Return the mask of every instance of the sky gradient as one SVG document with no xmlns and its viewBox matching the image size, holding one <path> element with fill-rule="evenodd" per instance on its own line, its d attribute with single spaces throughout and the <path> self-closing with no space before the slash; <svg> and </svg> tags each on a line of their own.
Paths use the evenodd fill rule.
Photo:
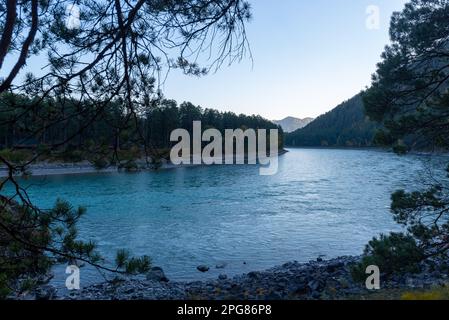
<svg viewBox="0 0 449 320">
<path fill-rule="evenodd" d="M 248 58 L 229 67 L 225 64 L 219 71 L 200 78 L 185 75 L 178 70 L 172 70 L 162 88 L 165 96 L 178 102 L 189 101 L 202 107 L 247 114 L 258 114 L 270 120 L 278 120 L 288 116 L 301 117 L 316 117 L 332 109 L 340 103 L 350 98 L 370 84 L 372 74 L 385 46 L 389 41 L 389 25 L 391 14 L 403 8 L 405 0 L 247 0 L 252 4 L 253 20 L 246 26 L 253 59 Z M 367 29 L 366 22 L 368 17 L 367 8 L 374 5 L 380 9 L 379 29 L 374 30 Z M 46 63 L 44 57 L 33 57 L 28 62 L 27 67 L 21 71 L 19 79 L 29 70 L 38 75 Z"/>
<path fill-rule="evenodd" d="M 385 45 L 389 42 L 389 21 L 392 13 L 403 8 L 406 0 L 340 0 L 336 1 L 322 0 L 250 0 L 253 8 L 253 19 L 248 25 L 247 30 L 253 56 L 254 65 L 249 58 L 230 67 L 224 66 L 215 74 L 210 74 L 203 78 L 187 77 L 175 71 L 170 74 L 164 86 L 165 95 L 180 102 L 186 100 L 202 106 L 248 114 L 258 114 L 273 120 L 290 116 L 301 117 L 315 117 L 330 110 L 345 100 L 349 99 L 370 84 L 371 77 Z M 380 26 L 378 30 L 369 30 L 366 26 L 367 15 L 366 10 L 369 5 L 377 5 L 380 10 Z"/>
</svg>

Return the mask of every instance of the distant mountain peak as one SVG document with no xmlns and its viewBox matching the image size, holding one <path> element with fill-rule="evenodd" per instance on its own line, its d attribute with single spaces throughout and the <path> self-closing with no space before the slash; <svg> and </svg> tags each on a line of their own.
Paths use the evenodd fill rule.
<svg viewBox="0 0 449 320">
<path fill-rule="evenodd" d="M 274 120 L 273 122 L 278 125 L 281 126 L 284 131 L 288 133 L 293 132 L 299 129 L 303 128 L 313 121 L 314 119 L 309 117 L 307 118 L 301 119 L 290 116 L 280 120 Z"/>
</svg>

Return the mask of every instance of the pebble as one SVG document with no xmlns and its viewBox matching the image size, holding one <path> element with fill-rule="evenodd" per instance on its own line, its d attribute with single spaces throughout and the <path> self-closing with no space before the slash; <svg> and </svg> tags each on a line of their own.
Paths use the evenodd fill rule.
<svg viewBox="0 0 449 320">
<path fill-rule="evenodd" d="M 220 274 L 216 280 L 189 282 L 162 282 L 150 277 L 146 280 L 129 279 L 115 284 L 111 283 L 103 283 L 83 289 L 75 294 L 56 297 L 58 299 L 79 300 L 109 300 L 113 299 L 126 300 L 138 299 L 143 300 L 190 300 L 194 299 L 217 300 L 244 300 L 248 299 L 259 300 L 299 299 L 301 300 L 336 299 L 369 293 L 363 284 L 354 282 L 351 276 L 349 265 L 359 262 L 361 257 L 354 257 L 348 256 L 318 263 L 314 261 L 307 263 L 292 262 L 260 272 L 254 272 L 229 278 L 224 274 Z M 430 272 L 425 265 L 421 274 L 410 274 L 394 277 L 383 282 L 383 288 L 399 288 L 428 287 L 440 283 L 445 279 L 444 272 Z M 48 288 L 39 292 L 39 299 L 54 298 L 55 292 Z M 204 272 L 208 271 L 209 267 L 205 265 L 200 265 L 197 270 Z"/>
</svg>

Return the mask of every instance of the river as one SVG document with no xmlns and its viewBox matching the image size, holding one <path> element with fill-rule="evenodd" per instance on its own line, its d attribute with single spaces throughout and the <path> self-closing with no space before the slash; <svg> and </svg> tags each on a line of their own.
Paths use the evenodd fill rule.
<svg viewBox="0 0 449 320">
<path fill-rule="evenodd" d="M 389 212 L 390 194 L 397 189 L 413 190 L 419 187 L 429 163 L 429 157 L 416 155 L 401 157 L 385 151 L 371 150 L 292 149 L 280 158 L 278 175 L 260 176 L 257 166 L 203 166 L 166 170 L 155 172 L 66 175 L 32 178 L 24 182 L 33 201 L 43 208 L 50 208 L 58 198 L 68 200 L 75 206 L 85 206 L 88 211 L 79 224 L 80 238 L 96 241 L 101 252 L 109 262 L 113 261 L 115 250 L 122 248 L 130 249 L 134 255 L 151 255 L 154 264 L 163 268 L 171 280 L 203 280 L 224 273 L 230 276 L 256 270 L 261 270 L 289 261 L 308 261 L 322 255 L 326 258 L 362 253 L 365 244 L 374 236 L 400 229 Z M 81 270 L 82 286 L 101 280 L 97 272 L 88 268 Z M 56 269 L 55 282 L 62 285 L 65 278 L 64 267 Z M 202 264 L 212 267 L 208 273 L 197 272 L 196 267 Z M 218 264 L 227 264 L 224 269 L 214 268 Z"/>
</svg>

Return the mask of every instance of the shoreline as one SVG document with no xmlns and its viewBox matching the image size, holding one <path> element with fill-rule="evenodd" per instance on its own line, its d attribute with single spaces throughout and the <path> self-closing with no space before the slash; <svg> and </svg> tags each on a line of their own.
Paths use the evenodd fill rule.
<svg viewBox="0 0 449 320">
<path fill-rule="evenodd" d="M 224 273 L 216 280 L 185 282 L 173 282 L 166 278 L 161 268 L 155 267 L 146 276 L 146 280 L 131 278 L 120 278 L 113 281 L 95 284 L 88 287 L 66 293 L 59 294 L 55 287 L 47 284 L 36 288 L 32 291 L 9 297 L 14 300 L 183 300 L 240 300 L 345 300 L 400 299 L 405 292 L 424 290 L 447 285 L 448 281 L 448 275 L 445 271 L 438 272 L 432 271 L 435 266 L 435 261 L 421 263 L 421 272 L 416 274 L 408 273 L 389 277 L 381 276 L 381 290 L 367 290 L 364 283 L 355 282 L 352 278 L 350 271 L 351 265 L 360 261 L 361 256 L 344 256 L 325 261 L 320 258 L 306 263 L 300 263 L 296 261 L 286 263 L 264 271 L 251 272 L 233 277 L 228 279 Z"/>
<path fill-rule="evenodd" d="M 134 170 L 130 170 L 122 169 L 117 166 L 112 166 L 102 169 L 97 169 L 93 164 L 88 161 L 84 161 L 76 163 L 50 162 L 42 162 L 31 164 L 27 167 L 31 177 L 51 176 L 58 175 L 66 175 L 89 174 L 97 173 L 100 174 L 109 173 L 132 172 L 167 170 L 179 168 L 185 168 L 205 165 L 191 164 L 174 165 L 169 160 L 163 160 L 161 164 L 157 169 L 150 166 L 143 160 L 137 160 L 136 162 L 139 167 Z M 0 178 L 7 177 L 7 168 L 3 167 L 0 167 Z M 289 152 L 285 149 L 277 153 L 281 156 Z"/>
<path fill-rule="evenodd" d="M 103 169 L 99 169 L 95 168 L 96 167 L 89 162 L 85 161 L 78 163 L 47 163 L 43 162 L 35 164 L 32 164 L 27 167 L 30 172 L 30 177 L 40 177 L 45 176 L 66 175 L 89 174 L 100 174 L 126 172 L 153 171 L 161 170 L 165 170 L 183 167 L 188 167 L 184 165 L 182 166 L 177 166 L 170 164 L 163 164 L 160 168 L 156 169 L 148 168 L 140 168 L 134 171 L 128 171 L 120 168 L 116 166 L 111 166 Z M 7 177 L 7 170 L 4 168 L 0 168 L 0 178 Z"/>
<path fill-rule="evenodd" d="M 381 290 L 367 290 L 365 284 L 356 282 L 352 278 L 350 269 L 353 264 L 360 261 L 361 256 L 344 256 L 325 261 L 320 258 L 306 263 L 300 263 L 296 261 L 286 263 L 264 271 L 257 271 L 228 278 L 223 274 L 216 280 L 185 282 L 173 282 L 166 278 L 161 268 L 155 267 L 147 275 L 145 280 L 130 278 L 120 278 L 113 281 L 100 283 L 68 293 L 59 294 L 56 289 L 50 285 L 44 285 L 22 295 L 9 298 L 17 300 L 137 300 L 235 300 L 344 300 L 400 299 L 405 292 L 430 289 L 447 285 L 449 280 L 447 272 L 441 271 L 435 271 L 435 263 L 442 265 L 447 262 L 423 262 L 420 266 L 422 272 L 415 274 L 409 273 L 387 277 L 381 274 Z"/>
<path fill-rule="evenodd" d="M 285 146 L 285 148 L 290 149 L 316 150 L 339 150 L 346 151 L 344 150 L 358 151 L 375 151 L 384 152 L 388 153 L 395 154 L 391 148 L 385 148 L 377 146 L 354 147 L 334 146 Z M 449 157 L 449 151 L 440 151 L 410 150 L 405 156 L 409 155 L 422 156 L 442 156 Z"/>
</svg>

